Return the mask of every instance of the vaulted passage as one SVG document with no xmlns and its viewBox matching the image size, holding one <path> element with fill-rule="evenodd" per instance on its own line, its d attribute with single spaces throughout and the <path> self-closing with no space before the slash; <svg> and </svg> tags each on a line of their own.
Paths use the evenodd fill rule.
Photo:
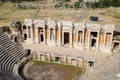
<svg viewBox="0 0 120 80">
<path fill-rule="evenodd" d="M 64 44 L 69 44 L 69 37 L 70 37 L 68 32 L 65 32 L 64 35 Z"/>
</svg>

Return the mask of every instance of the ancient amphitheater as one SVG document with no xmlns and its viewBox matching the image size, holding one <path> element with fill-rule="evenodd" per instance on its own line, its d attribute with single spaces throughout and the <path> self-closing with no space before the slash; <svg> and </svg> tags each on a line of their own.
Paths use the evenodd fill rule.
<svg viewBox="0 0 120 80">
<path fill-rule="evenodd" d="M 9 34 L 4 33 L 0 28 L 0 80 L 23 80 L 18 74 L 18 69 L 22 59 L 27 56 L 27 52 L 24 51 L 26 50 L 23 50 L 22 46 L 19 45 L 13 41 L 11 39 L 8 35 Z"/>
<path fill-rule="evenodd" d="M 6 31 L 7 27 L 0 28 L 0 80 L 24 80 L 23 77 L 20 72 L 21 72 L 20 67 L 27 63 L 30 59 L 41 61 L 52 62 L 67 65 L 80 67 L 84 67 L 86 70 L 85 74 L 84 74 L 76 79 L 73 80 L 120 80 L 120 53 L 119 55 L 120 49 L 120 29 L 118 26 L 112 25 L 108 25 L 90 24 L 80 23 L 64 22 L 60 22 L 56 23 L 55 21 L 48 21 L 48 24 L 46 21 L 38 20 L 32 20 L 28 19 L 23 23 L 17 22 L 12 23 L 12 27 L 10 28 L 10 32 Z M 19 24 L 20 23 L 20 26 L 16 26 L 15 24 Z"/>
</svg>

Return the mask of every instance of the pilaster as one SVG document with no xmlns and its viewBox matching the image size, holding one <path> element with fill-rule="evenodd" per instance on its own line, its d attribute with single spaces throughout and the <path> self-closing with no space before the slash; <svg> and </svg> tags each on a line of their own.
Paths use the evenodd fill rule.
<svg viewBox="0 0 120 80">
<path fill-rule="evenodd" d="M 61 36 L 62 38 L 61 34 L 61 30 L 62 32 L 61 27 L 59 27 L 59 46 L 61 46 Z"/>
<path fill-rule="evenodd" d="M 74 47 L 73 46 L 73 42 L 72 40 L 73 38 L 73 27 L 71 28 L 70 37 L 70 48 Z"/>
<path fill-rule="evenodd" d="M 88 34 L 88 49 L 90 49 L 90 40 L 91 42 L 90 37 L 91 31 L 89 31 Z"/>
<path fill-rule="evenodd" d="M 104 44 L 103 44 L 105 47 L 106 43 L 106 34 L 108 33 L 104 32 Z"/>
<path fill-rule="evenodd" d="M 54 42 L 56 46 L 56 27 L 54 27 Z"/>
<path fill-rule="evenodd" d="M 36 26 L 36 32 L 35 30 L 36 34 L 36 44 L 39 44 L 38 40 L 39 42 L 38 37 L 38 28 Z"/>
<path fill-rule="evenodd" d="M 33 44 L 34 40 L 33 35 L 34 35 L 33 30 L 33 26 L 31 26 L 31 40 Z"/>
<path fill-rule="evenodd" d="M 64 32 L 62 30 L 62 45 L 64 45 Z"/>
<path fill-rule="evenodd" d="M 96 46 L 98 51 L 99 47 L 99 41 L 100 37 L 99 39 L 100 35 L 99 30 L 97 33 L 97 45 Z"/>
<path fill-rule="evenodd" d="M 50 36 L 51 38 L 50 32 L 50 28 L 48 28 L 49 32 L 49 43 L 50 41 Z"/>
<path fill-rule="evenodd" d="M 85 35 L 85 31 L 83 29 L 82 40 L 82 45 L 84 45 L 84 41 Z"/>
<path fill-rule="evenodd" d="M 45 27 L 46 29 L 45 25 L 43 29 L 44 33 L 43 36 L 44 34 L 44 44 L 46 44 L 46 35 L 45 34 L 46 32 Z"/>
<path fill-rule="evenodd" d="M 76 39 L 76 44 L 78 44 L 78 31 L 77 29 L 76 36 L 77 36 Z"/>
<path fill-rule="evenodd" d="M 110 43 L 110 47 L 112 50 L 113 40 L 113 32 L 111 32 L 111 38 Z"/>
</svg>

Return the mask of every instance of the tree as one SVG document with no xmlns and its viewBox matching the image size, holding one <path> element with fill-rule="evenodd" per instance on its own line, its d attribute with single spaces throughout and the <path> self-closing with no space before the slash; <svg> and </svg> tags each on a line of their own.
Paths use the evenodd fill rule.
<svg viewBox="0 0 120 80">
<path fill-rule="evenodd" d="M 66 3 L 64 6 L 67 8 L 70 6 Z"/>
<path fill-rule="evenodd" d="M 92 2 L 87 1 L 85 4 L 86 4 L 86 7 L 90 8 L 92 6 Z"/>
<path fill-rule="evenodd" d="M 75 1 L 74 7 L 76 8 L 80 8 L 80 2 L 78 0 L 76 3 Z"/>
</svg>

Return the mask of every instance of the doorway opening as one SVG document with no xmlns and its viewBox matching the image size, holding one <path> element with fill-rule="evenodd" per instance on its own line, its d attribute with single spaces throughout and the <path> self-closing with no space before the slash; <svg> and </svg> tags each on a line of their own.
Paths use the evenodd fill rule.
<svg viewBox="0 0 120 80">
<path fill-rule="evenodd" d="M 44 42 L 44 33 L 43 28 L 39 28 L 38 31 L 39 37 L 38 35 L 39 43 Z"/>
<path fill-rule="evenodd" d="M 17 37 L 16 38 L 15 36 L 14 41 L 17 42 Z"/>
<path fill-rule="evenodd" d="M 26 29 L 26 25 L 25 26 L 24 24 L 23 29 Z"/>
<path fill-rule="evenodd" d="M 116 42 L 114 44 L 114 49 L 117 49 L 115 50 L 119 49 L 119 44 L 120 43 Z"/>
<path fill-rule="evenodd" d="M 28 57 L 31 53 L 31 50 L 30 49 L 26 49 L 27 55 Z"/>
<path fill-rule="evenodd" d="M 92 37 L 97 37 L 97 32 L 91 32 Z"/>
<path fill-rule="evenodd" d="M 64 35 L 64 44 L 66 44 L 64 45 L 69 44 L 69 39 L 70 35 L 69 37 L 69 32 L 65 32 Z"/>
<path fill-rule="evenodd" d="M 97 43 L 97 34 L 99 33 L 95 32 L 91 32 L 91 48 L 96 48 L 97 46 L 96 47 Z"/>
<path fill-rule="evenodd" d="M 92 39 L 91 47 L 96 47 L 96 39 Z"/>
<path fill-rule="evenodd" d="M 43 34 L 41 34 L 41 42 L 45 41 L 44 40 Z"/>
<path fill-rule="evenodd" d="M 60 57 L 58 56 L 55 57 L 55 62 L 59 62 L 60 61 Z"/>
<path fill-rule="evenodd" d="M 24 40 L 28 39 L 27 38 L 27 34 L 24 34 Z"/>
</svg>

